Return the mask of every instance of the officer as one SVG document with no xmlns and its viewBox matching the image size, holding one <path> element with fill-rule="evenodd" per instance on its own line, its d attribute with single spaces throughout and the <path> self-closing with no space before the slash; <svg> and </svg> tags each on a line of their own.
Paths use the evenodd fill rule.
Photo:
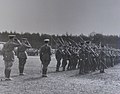
<svg viewBox="0 0 120 94">
<path fill-rule="evenodd" d="M 5 80 L 13 80 L 10 78 L 11 68 L 12 67 L 14 60 L 14 48 L 19 46 L 21 44 L 19 40 L 16 38 L 15 39 L 15 35 L 9 35 L 9 39 L 8 42 L 5 43 L 2 49 L 3 58 L 5 65 L 5 71 L 4 72 L 5 76 Z"/>
<path fill-rule="evenodd" d="M 49 39 L 46 39 L 44 40 L 45 44 L 41 47 L 40 52 L 40 59 L 42 63 L 43 66 L 42 71 L 42 77 L 47 77 L 46 73 L 47 75 L 47 68 L 50 63 L 51 59 L 51 54 L 52 56 L 51 50 L 51 46 L 48 45 L 49 41 Z"/>
<path fill-rule="evenodd" d="M 24 73 L 24 67 L 26 63 L 27 55 L 26 50 L 27 48 L 31 48 L 31 46 L 27 39 L 28 38 L 22 38 L 22 42 L 20 46 L 18 47 L 17 52 L 17 56 L 19 60 L 19 75 L 24 75 L 23 71 Z"/>
</svg>

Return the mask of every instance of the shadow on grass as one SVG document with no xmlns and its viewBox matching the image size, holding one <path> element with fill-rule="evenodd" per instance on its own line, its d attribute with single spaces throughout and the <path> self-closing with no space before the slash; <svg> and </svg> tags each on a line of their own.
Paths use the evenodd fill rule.
<svg viewBox="0 0 120 94">
<path fill-rule="evenodd" d="M 33 77 L 25 79 L 23 80 L 26 81 L 33 81 L 42 79 L 45 78 L 41 76 L 39 77 Z"/>
<path fill-rule="evenodd" d="M 90 75 L 88 76 L 93 75 L 97 75 L 102 74 L 102 73 L 95 71 L 97 72 L 93 72 L 81 74 L 77 73 L 73 75 L 69 76 L 72 77 L 82 77 L 80 76 L 85 77 L 87 76 Z"/>
</svg>

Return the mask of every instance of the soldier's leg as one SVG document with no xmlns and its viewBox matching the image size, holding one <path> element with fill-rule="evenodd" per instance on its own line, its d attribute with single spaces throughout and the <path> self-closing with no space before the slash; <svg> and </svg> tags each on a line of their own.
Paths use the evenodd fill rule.
<svg viewBox="0 0 120 94">
<path fill-rule="evenodd" d="M 69 64 L 68 62 L 67 70 L 70 70 L 71 69 L 71 65 L 72 61 L 73 60 L 69 59 Z"/>
<path fill-rule="evenodd" d="M 4 72 L 5 76 L 5 80 L 12 80 L 10 78 L 11 68 L 13 64 L 13 62 L 11 61 L 5 61 L 5 68 Z"/>
<path fill-rule="evenodd" d="M 46 60 L 44 61 L 43 61 L 42 65 L 43 63 L 42 73 L 42 77 L 47 77 L 47 68 L 50 62 L 51 61 Z"/>
<path fill-rule="evenodd" d="M 104 63 L 103 65 L 104 61 L 103 60 L 100 64 L 100 73 L 104 73 Z"/>
<path fill-rule="evenodd" d="M 56 70 L 58 73 L 59 69 L 61 63 L 61 59 L 59 60 L 57 60 Z"/>
<path fill-rule="evenodd" d="M 24 67 L 26 63 L 26 59 L 22 58 L 19 58 L 19 71 L 20 75 L 25 75 L 23 74 L 24 70 Z"/>
<path fill-rule="evenodd" d="M 113 58 L 111 56 L 111 67 L 115 66 L 114 65 Z"/>
<path fill-rule="evenodd" d="M 86 60 L 85 63 L 84 69 L 84 73 L 88 73 L 88 60 Z"/>
<path fill-rule="evenodd" d="M 67 64 L 67 60 L 65 59 L 64 58 L 62 62 L 63 66 L 63 71 L 65 71 L 65 68 Z"/>
<path fill-rule="evenodd" d="M 97 64 L 96 58 L 93 58 L 92 63 L 92 71 L 95 71 L 96 69 L 96 64 L 97 66 L 96 62 Z"/>
<path fill-rule="evenodd" d="M 79 61 L 79 74 L 82 74 L 83 70 L 83 62 L 81 61 Z"/>
</svg>

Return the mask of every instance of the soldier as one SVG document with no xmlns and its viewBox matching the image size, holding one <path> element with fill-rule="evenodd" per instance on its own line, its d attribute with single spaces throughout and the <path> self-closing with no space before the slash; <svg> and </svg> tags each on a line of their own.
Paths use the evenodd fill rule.
<svg viewBox="0 0 120 94">
<path fill-rule="evenodd" d="M 81 43 L 81 49 L 79 51 L 79 66 L 78 64 L 79 68 L 79 74 L 84 74 L 85 61 L 85 54 L 84 43 Z"/>
<path fill-rule="evenodd" d="M 73 70 L 77 68 L 76 67 L 78 63 L 79 54 L 78 53 L 78 49 L 76 48 L 74 48 L 73 53 L 74 51 L 73 56 L 73 66 L 72 64 L 73 68 L 72 66 Z"/>
<path fill-rule="evenodd" d="M 61 64 L 61 61 L 63 53 L 61 48 L 60 45 L 56 51 L 55 55 L 57 62 L 56 68 L 56 72 L 59 72 L 59 68 Z"/>
<path fill-rule="evenodd" d="M 90 54 L 89 45 L 89 41 L 87 41 L 86 44 L 87 44 L 85 48 L 85 64 L 84 71 L 85 73 L 89 73 L 90 69 L 90 65 L 91 67 L 90 62 L 91 64 L 90 59 L 91 59 Z"/>
<path fill-rule="evenodd" d="M 12 67 L 14 60 L 14 48 L 19 46 L 21 44 L 19 40 L 16 38 L 15 39 L 15 35 L 9 35 L 9 41 L 5 43 L 2 49 L 4 64 L 5 62 L 5 71 L 4 72 L 5 76 L 5 80 L 13 80 L 10 78 L 11 68 Z"/>
<path fill-rule="evenodd" d="M 71 54 L 68 60 L 69 62 L 68 63 L 67 70 L 71 70 L 73 67 L 73 56 L 74 58 L 73 53 L 73 47 L 71 45 L 69 49 L 68 49 Z"/>
<path fill-rule="evenodd" d="M 63 57 L 62 64 L 63 70 L 64 72 L 67 64 L 67 61 L 71 55 L 71 53 L 69 51 L 67 46 L 64 46 L 64 52 L 63 50 L 64 55 L 63 53 Z"/>
<path fill-rule="evenodd" d="M 106 55 L 104 51 L 104 45 L 101 45 L 101 50 L 99 55 L 100 59 L 99 57 L 100 63 L 100 73 L 104 73 L 105 65 L 106 60 L 104 59 L 106 59 Z"/>
<path fill-rule="evenodd" d="M 26 50 L 27 48 L 31 48 L 31 46 L 27 39 L 28 38 L 22 38 L 22 42 L 20 46 L 18 47 L 17 52 L 17 56 L 19 60 L 19 75 L 24 75 L 23 71 L 24 73 L 24 67 L 26 63 L 27 55 Z"/>
<path fill-rule="evenodd" d="M 51 50 L 51 46 L 48 45 L 49 39 L 45 39 L 45 41 L 44 39 L 45 45 L 42 46 L 40 50 L 40 59 L 42 63 L 43 66 L 42 71 L 42 77 L 47 77 L 46 73 L 47 75 L 47 68 L 51 60 L 51 54 L 52 56 Z"/>
</svg>

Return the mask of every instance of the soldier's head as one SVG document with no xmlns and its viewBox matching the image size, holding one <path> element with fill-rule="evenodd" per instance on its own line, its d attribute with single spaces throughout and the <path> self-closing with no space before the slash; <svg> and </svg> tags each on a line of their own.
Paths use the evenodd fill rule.
<svg viewBox="0 0 120 94">
<path fill-rule="evenodd" d="M 22 42 L 26 43 L 27 42 L 27 38 L 22 38 Z"/>
<path fill-rule="evenodd" d="M 81 46 L 85 44 L 83 43 L 82 41 Z"/>
<path fill-rule="evenodd" d="M 9 36 L 9 40 L 14 40 L 15 39 L 15 35 L 9 35 L 8 38 Z"/>
<path fill-rule="evenodd" d="M 49 39 L 44 39 L 45 44 L 48 44 L 49 43 Z"/>
<path fill-rule="evenodd" d="M 104 45 L 101 45 L 101 49 L 104 49 Z"/>
<path fill-rule="evenodd" d="M 91 41 L 86 41 L 87 44 L 91 43 L 89 42 Z"/>
</svg>

